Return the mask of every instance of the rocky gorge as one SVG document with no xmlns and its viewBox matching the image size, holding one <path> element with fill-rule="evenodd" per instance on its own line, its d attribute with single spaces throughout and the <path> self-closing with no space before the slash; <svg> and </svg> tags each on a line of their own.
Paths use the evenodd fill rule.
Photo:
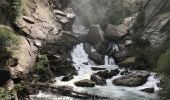
<svg viewBox="0 0 170 100">
<path fill-rule="evenodd" d="M 94 0 L 72 0 L 27 0 L 20 3 L 20 0 L 12 1 L 5 0 L 0 2 L 1 9 L 0 14 L 0 32 L 4 33 L 8 31 L 16 32 L 19 43 L 14 46 L 8 47 L 10 51 L 4 49 L 9 55 L 4 55 L 0 58 L 2 62 L 0 70 L 0 85 L 7 88 L 13 96 L 9 100 L 15 99 L 16 100 L 49 100 L 92 99 L 103 99 L 140 100 L 159 100 L 158 92 L 160 89 L 160 79 L 157 74 L 150 67 L 151 65 L 148 59 L 142 58 L 143 55 L 135 55 L 143 53 L 135 51 L 138 46 L 145 50 L 145 46 L 153 48 L 158 47 L 166 41 L 168 40 L 169 26 L 169 10 L 167 10 L 170 6 L 168 0 L 156 2 L 153 0 L 107 0 L 109 1 L 101 0 L 98 1 Z M 25 11 L 14 19 L 10 18 L 19 10 Z M 11 5 L 19 8 L 13 13 L 9 13 Z M 9 10 L 3 9 L 9 6 Z M 5 38 L 5 44 L 8 44 Z M 14 5 L 16 1 L 18 5 Z M 144 53 L 148 51 L 140 51 Z M 23 7 L 19 5 L 24 5 Z"/>
</svg>

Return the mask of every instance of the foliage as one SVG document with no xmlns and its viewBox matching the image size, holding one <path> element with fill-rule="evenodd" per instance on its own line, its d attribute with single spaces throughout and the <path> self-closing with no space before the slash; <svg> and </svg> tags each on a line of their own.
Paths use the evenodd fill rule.
<svg viewBox="0 0 170 100">
<path fill-rule="evenodd" d="M 161 95 L 161 100 L 169 100 L 170 98 L 170 94 L 169 96 L 170 92 L 170 77 L 166 75 L 164 75 L 161 80 L 161 90 L 159 92 L 160 97 Z"/>
<path fill-rule="evenodd" d="M 0 52 L 0 58 L 1 62 L 5 62 L 5 60 L 9 58 L 13 53 L 13 50 L 17 49 L 17 47 L 19 43 L 19 37 L 9 28 L 5 26 L 0 26 L 0 49 L 1 47 Z"/>
<path fill-rule="evenodd" d="M 170 50 L 167 50 L 167 52 L 161 55 L 158 61 L 158 66 L 157 71 L 161 73 L 163 73 L 169 75 L 170 75 Z"/>
<path fill-rule="evenodd" d="M 10 100 L 14 99 L 14 96 L 11 94 L 13 93 L 11 93 L 5 89 L 4 88 L 0 88 L 0 100 Z"/>
<path fill-rule="evenodd" d="M 27 0 L 6 0 L 6 4 L 2 7 L 1 6 L 2 11 L 6 14 L 9 19 L 13 21 L 14 20 L 15 20 L 20 16 L 24 14 L 26 14 L 26 8 Z"/>
<path fill-rule="evenodd" d="M 37 59 L 36 69 L 37 68 L 38 69 L 42 69 L 47 66 L 49 61 L 48 62 L 48 58 L 47 55 L 39 55 Z"/>
</svg>

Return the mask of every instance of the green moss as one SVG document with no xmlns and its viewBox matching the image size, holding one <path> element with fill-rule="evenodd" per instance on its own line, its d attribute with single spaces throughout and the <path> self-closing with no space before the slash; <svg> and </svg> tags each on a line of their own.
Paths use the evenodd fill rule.
<svg viewBox="0 0 170 100">
<path fill-rule="evenodd" d="M 12 56 L 13 55 L 13 51 L 16 50 L 19 44 L 20 39 L 19 38 L 12 29 L 11 29 L 6 26 L 0 26 L 0 49 L 1 47 L 0 52 L 0 60 L 1 64 L 4 64 L 8 58 Z"/>
<path fill-rule="evenodd" d="M 161 98 L 161 100 L 169 100 L 170 98 L 170 94 L 169 96 L 170 92 L 170 77 L 166 75 L 163 75 L 162 79 L 161 80 L 161 91 L 160 89 L 159 94 Z"/>
<path fill-rule="evenodd" d="M 169 75 L 170 75 L 170 50 L 167 50 L 167 52 L 161 55 L 158 61 L 158 66 L 157 71 L 161 73 L 163 73 Z"/>
<path fill-rule="evenodd" d="M 48 62 L 48 58 L 47 55 L 39 55 L 37 59 L 37 61 L 36 68 L 39 69 L 44 69 L 42 68 L 47 67 L 49 60 Z"/>
<path fill-rule="evenodd" d="M 11 92 L 10 92 L 3 88 L 0 88 L 0 100 L 10 100 L 14 99 L 14 97 Z"/>
<path fill-rule="evenodd" d="M 10 20 L 14 21 L 15 20 L 22 15 L 26 14 L 26 8 L 27 0 L 6 0 L 6 4 L 1 7 L 1 9 L 7 16 Z"/>
</svg>

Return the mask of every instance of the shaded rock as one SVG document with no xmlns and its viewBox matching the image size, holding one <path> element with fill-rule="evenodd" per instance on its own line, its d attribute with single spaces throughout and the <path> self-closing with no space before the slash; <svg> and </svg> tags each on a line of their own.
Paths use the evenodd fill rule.
<svg viewBox="0 0 170 100">
<path fill-rule="evenodd" d="M 90 81 L 91 80 L 97 84 L 97 85 L 101 85 L 102 86 L 106 85 L 106 80 L 103 78 L 97 75 L 91 75 Z"/>
<path fill-rule="evenodd" d="M 104 65 L 104 57 L 100 54 L 96 52 L 92 52 L 94 53 L 91 53 L 88 55 L 89 59 L 94 61 L 95 63 L 100 65 Z"/>
<path fill-rule="evenodd" d="M 154 93 L 154 88 L 145 88 L 147 89 L 142 89 L 141 91 L 149 93 Z"/>
<path fill-rule="evenodd" d="M 135 65 L 136 59 L 135 57 L 131 57 L 127 58 L 119 63 L 118 65 L 121 67 L 130 68 L 130 67 Z"/>
<path fill-rule="evenodd" d="M 104 36 L 103 35 L 104 33 L 99 25 L 91 25 L 89 29 L 89 32 L 86 37 L 86 40 L 93 45 L 95 45 L 100 42 L 104 40 Z"/>
<path fill-rule="evenodd" d="M 137 71 L 139 72 L 129 74 L 125 76 L 123 76 L 112 81 L 113 84 L 119 86 L 124 86 L 133 87 L 140 86 L 146 83 L 147 80 L 150 75 L 150 73 L 145 71 Z"/>
<path fill-rule="evenodd" d="M 70 75 L 63 77 L 61 81 L 69 81 L 74 78 L 73 75 Z"/>
<path fill-rule="evenodd" d="M 117 69 L 113 70 L 111 70 L 109 74 L 110 78 L 117 75 L 117 73 L 118 75 L 120 71 Z"/>
<path fill-rule="evenodd" d="M 84 42 L 84 49 L 87 54 L 89 54 L 93 51 L 91 49 L 92 45 L 91 44 L 86 42 L 85 44 Z"/>
<path fill-rule="evenodd" d="M 73 87 L 71 86 L 65 85 L 63 86 L 59 86 L 57 87 L 58 91 L 56 92 L 57 94 L 59 90 L 59 94 L 60 93 L 65 95 L 68 94 L 73 93 L 70 91 L 73 91 Z M 55 93 L 54 91 L 51 93 Z"/>
<path fill-rule="evenodd" d="M 94 87 L 95 86 L 95 82 L 92 81 L 87 79 L 83 79 L 85 80 L 81 80 L 74 83 L 76 86 L 81 87 Z"/>
<path fill-rule="evenodd" d="M 95 45 L 95 48 L 100 54 L 105 55 L 109 53 L 113 48 L 112 44 L 108 41 L 102 41 L 98 43 Z"/>
<path fill-rule="evenodd" d="M 32 17 L 26 16 L 22 16 L 23 19 L 27 22 L 31 24 L 34 24 L 35 22 L 34 18 Z"/>
<path fill-rule="evenodd" d="M 105 79 L 110 78 L 109 73 L 109 71 L 107 70 L 103 71 L 100 71 L 94 74 L 95 75 L 97 75 Z"/>
<path fill-rule="evenodd" d="M 128 69 L 126 69 L 126 70 L 121 72 L 120 75 L 126 75 L 132 73 L 128 71 Z"/>
<path fill-rule="evenodd" d="M 95 67 L 91 67 L 91 69 L 95 71 L 98 70 L 105 70 L 106 68 Z"/>
<path fill-rule="evenodd" d="M 63 65 L 53 66 L 51 68 L 55 75 L 58 76 L 66 75 L 66 76 L 71 74 L 72 75 L 78 75 L 78 73 L 76 69 L 76 68 L 71 65 L 67 64 Z"/>
<path fill-rule="evenodd" d="M 0 86 L 1 86 L 5 85 L 7 81 L 11 79 L 11 75 L 9 70 L 5 69 L 0 69 Z"/>
<path fill-rule="evenodd" d="M 88 65 L 88 62 L 85 62 L 81 64 Z"/>
</svg>

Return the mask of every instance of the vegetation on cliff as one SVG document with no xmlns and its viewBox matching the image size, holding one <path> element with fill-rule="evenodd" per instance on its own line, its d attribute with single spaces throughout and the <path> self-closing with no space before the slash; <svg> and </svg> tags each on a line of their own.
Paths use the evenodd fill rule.
<svg viewBox="0 0 170 100">
<path fill-rule="evenodd" d="M 6 0 L 6 2 L 1 8 L 2 12 L 3 12 L 7 15 L 8 19 L 10 19 L 12 21 L 16 20 L 18 17 L 24 14 L 26 14 L 26 8 L 27 0 Z"/>
<path fill-rule="evenodd" d="M 1 65 L 4 65 L 6 61 L 8 58 L 13 56 L 13 51 L 17 49 L 17 47 L 19 44 L 19 38 L 13 30 L 6 26 L 1 26 L 0 29 L 0 48 L 1 48 L 0 50 L 1 54 L 0 52 L 0 57 Z"/>
</svg>

